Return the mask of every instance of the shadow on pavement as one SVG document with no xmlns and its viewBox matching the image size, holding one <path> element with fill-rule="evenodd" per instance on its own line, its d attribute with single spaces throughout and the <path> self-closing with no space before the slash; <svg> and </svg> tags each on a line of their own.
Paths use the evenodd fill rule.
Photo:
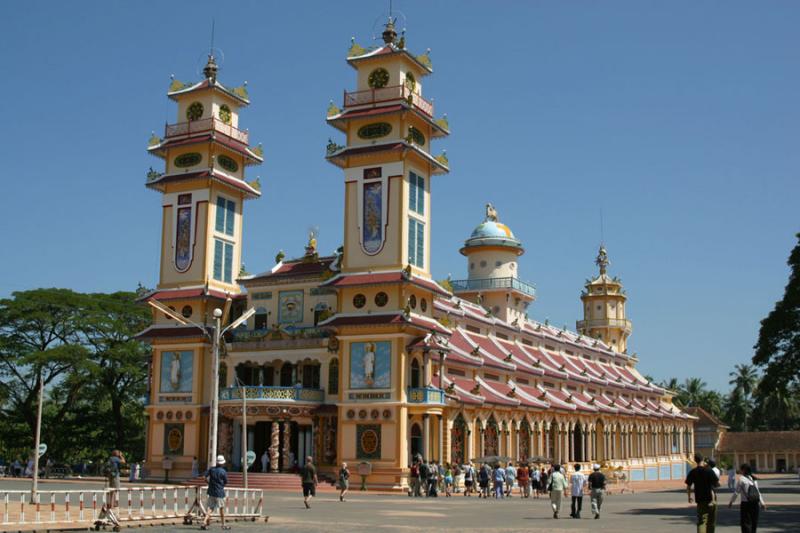
<svg viewBox="0 0 800 533">
<path fill-rule="evenodd" d="M 776 505 L 772 506 L 768 505 L 768 510 L 760 512 L 759 528 L 776 528 L 781 531 L 789 531 L 800 522 L 800 505 Z M 620 513 L 635 516 L 648 516 L 659 517 L 663 520 L 676 524 L 683 524 L 689 526 L 696 523 L 696 509 L 687 505 L 685 508 L 640 508 L 628 510 Z M 739 507 L 736 503 L 730 510 L 725 503 L 718 509 L 716 526 L 739 527 Z"/>
</svg>

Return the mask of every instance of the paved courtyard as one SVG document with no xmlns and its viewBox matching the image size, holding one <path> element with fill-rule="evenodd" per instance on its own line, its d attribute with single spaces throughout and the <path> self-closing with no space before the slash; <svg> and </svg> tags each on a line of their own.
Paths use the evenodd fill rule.
<svg viewBox="0 0 800 533">
<path fill-rule="evenodd" d="M 569 506 L 566 500 L 559 520 L 553 520 L 547 499 L 525 500 L 515 497 L 508 500 L 484 500 L 455 494 L 452 498 L 422 499 L 393 494 L 351 493 L 345 503 L 339 503 L 335 492 L 325 490 L 315 499 L 310 510 L 305 510 L 300 494 L 283 492 L 265 492 L 265 513 L 270 516 L 268 524 L 244 522 L 233 523 L 233 530 L 251 531 L 268 530 L 294 533 L 317 532 L 422 531 L 447 530 L 496 531 L 578 531 L 596 528 L 613 531 L 634 531 L 651 532 L 694 531 L 694 507 L 688 505 L 684 491 L 671 490 L 607 496 L 600 521 L 592 520 L 588 507 L 589 499 L 585 496 L 582 520 L 569 519 Z M 800 484 L 795 477 L 763 479 L 762 488 L 769 508 L 762 516 L 760 531 L 769 532 L 797 531 L 800 523 Z M 727 509 L 730 492 L 722 489 L 720 497 L 721 506 L 718 519 L 722 531 L 738 531 L 738 508 Z M 197 526 L 172 525 L 147 528 L 154 533 L 198 530 Z M 216 523 L 211 529 L 220 530 Z"/>
</svg>

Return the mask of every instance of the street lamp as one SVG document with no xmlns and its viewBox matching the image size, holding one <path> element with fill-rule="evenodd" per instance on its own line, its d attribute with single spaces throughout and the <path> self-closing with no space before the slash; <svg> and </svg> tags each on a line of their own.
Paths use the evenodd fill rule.
<svg viewBox="0 0 800 533">
<path fill-rule="evenodd" d="M 217 448 L 218 415 L 219 379 L 219 346 L 221 337 L 228 331 L 236 328 L 250 318 L 255 312 L 254 308 L 249 309 L 233 322 L 224 328 L 221 328 L 221 321 L 223 314 L 222 309 L 216 308 L 212 313 L 215 324 L 213 334 L 209 334 L 206 327 L 185 318 L 170 308 L 155 300 L 151 299 L 148 304 L 183 325 L 191 325 L 201 330 L 206 338 L 212 341 L 212 384 L 211 411 L 209 435 L 208 468 L 216 466 Z M 227 298 L 226 309 L 230 307 L 231 298 Z"/>
</svg>

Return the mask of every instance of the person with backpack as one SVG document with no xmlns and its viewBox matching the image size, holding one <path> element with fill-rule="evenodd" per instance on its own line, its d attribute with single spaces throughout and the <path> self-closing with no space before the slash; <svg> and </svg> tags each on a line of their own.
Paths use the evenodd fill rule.
<svg viewBox="0 0 800 533">
<path fill-rule="evenodd" d="M 121 487 L 121 466 L 126 463 L 124 456 L 121 451 L 117 449 L 113 450 L 109 459 L 103 469 L 103 473 L 108 482 L 109 494 L 109 507 L 112 508 L 117 506 L 117 494 Z"/>
<path fill-rule="evenodd" d="M 473 489 L 475 478 L 475 469 L 474 469 L 471 461 L 464 467 L 464 486 L 465 484 L 464 496 L 470 496 Z"/>
<path fill-rule="evenodd" d="M 740 525 L 742 533 L 756 533 L 758 524 L 759 514 L 759 510 L 766 510 L 766 505 L 757 484 L 757 481 L 749 464 L 742 464 L 740 468 L 740 476 L 737 482 L 729 504 L 730 509 L 738 496 L 741 496 L 740 511 Z"/>
<path fill-rule="evenodd" d="M 541 474 L 540 469 L 536 465 L 531 468 L 531 485 L 533 492 L 534 499 L 538 499 L 539 497 L 541 485 Z"/>
<path fill-rule="evenodd" d="M 591 506 L 591 510 L 595 519 L 600 519 L 600 512 L 604 497 L 606 486 L 606 479 L 604 474 L 600 470 L 600 464 L 593 464 L 593 473 L 588 476 L 588 485 L 590 490 Z"/>
<path fill-rule="evenodd" d="M 339 498 L 340 502 L 345 502 L 344 497 L 347 492 L 349 488 L 349 481 L 350 473 L 346 462 L 343 462 L 337 476 L 337 482 L 340 493 Z"/>
<path fill-rule="evenodd" d="M 696 502 L 697 508 L 697 533 L 714 533 L 715 529 L 717 510 L 715 489 L 719 486 L 718 476 L 708 467 L 701 454 L 695 454 L 694 458 L 696 465 L 688 474 L 686 480 L 688 503 Z M 694 491 L 694 500 L 692 495 Z"/>
<path fill-rule="evenodd" d="M 227 473 L 224 467 L 225 463 L 225 459 L 223 455 L 218 455 L 216 459 L 216 465 L 208 470 L 205 477 L 208 484 L 207 490 L 208 504 L 208 508 L 201 526 L 202 531 L 207 529 L 212 515 L 215 510 L 219 509 L 222 527 L 223 530 L 231 530 L 230 526 L 226 525 L 224 512 L 225 502 L 225 487 L 228 481 Z"/>
<path fill-rule="evenodd" d="M 426 478 L 428 483 L 427 492 L 428 497 L 438 497 L 437 487 L 438 487 L 439 470 L 436 462 L 432 460 L 428 463 L 427 468 L 427 474 Z"/>
<path fill-rule="evenodd" d="M 410 485 L 409 496 L 417 497 L 421 497 L 420 472 L 420 465 L 419 461 L 415 458 L 410 468 Z"/>
<path fill-rule="evenodd" d="M 479 495 L 480 498 L 489 498 L 489 485 L 490 473 L 487 463 L 482 463 L 479 473 L 479 486 L 480 490 Z"/>
</svg>

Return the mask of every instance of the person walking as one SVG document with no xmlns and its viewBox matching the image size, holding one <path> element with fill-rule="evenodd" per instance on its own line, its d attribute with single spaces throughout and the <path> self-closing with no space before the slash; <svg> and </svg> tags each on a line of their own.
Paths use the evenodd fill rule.
<svg viewBox="0 0 800 533">
<path fill-rule="evenodd" d="M 558 463 L 553 466 L 553 471 L 549 478 L 549 489 L 551 504 L 553 511 L 553 518 L 558 519 L 562 501 L 563 493 L 568 488 L 568 483 L 565 476 L 561 471 L 561 467 Z"/>
<path fill-rule="evenodd" d="M 736 472 L 735 467 L 732 463 L 727 470 L 727 485 L 729 490 L 734 491 L 736 486 Z"/>
<path fill-rule="evenodd" d="M 487 464 L 483 463 L 481 466 L 479 473 L 479 486 L 480 490 L 479 495 L 480 498 L 488 498 L 489 494 L 489 489 L 490 473 Z"/>
<path fill-rule="evenodd" d="M 591 506 L 592 513 L 595 519 L 599 519 L 605 491 L 606 487 L 606 479 L 604 474 L 600 470 L 600 464 L 593 464 L 593 473 L 588 476 L 588 485 L 590 490 Z"/>
<path fill-rule="evenodd" d="M 318 479 L 316 469 L 313 463 L 313 458 L 309 455 L 306 459 L 306 463 L 302 470 L 301 475 L 302 489 L 304 500 L 304 504 L 307 509 L 310 509 L 310 499 L 315 496 L 315 490 L 318 483 Z"/>
<path fill-rule="evenodd" d="M 444 479 L 445 497 L 451 497 L 452 495 L 453 482 L 454 478 L 453 473 L 453 469 L 450 463 L 446 463 L 444 470 Z"/>
<path fill-rule="evenodd" d="M 502 499 L 504 495 L 503 487 L 506 475 L 505 471 L 499 463 L 495 467 L 493 472 L 494 490 L 494 497 L 497 498 Z"/>
<path fill-rule="evenodd" d="M 420 470 L 420 463 L 417 458 L 415 458 L 410 468 L 410 487 L 409 496 L 417 497 L 421 497 Z"/>
<path fill-rule="evenodd" d="M 109 508 L 117 507 L 117 494 L 121 487 L 121 466 L 126 463 L 124 456 L 121 451 L 115 449 L 112 452 L 105 470 L 109 491 Z"/>
<path fill-rule="evenodd" d="M 541 473 L 537 465 L 531 468 L 531 485 L 533 493 L 534 498 L 538 500 L 540 492 Z"/>
<path fill-rule="evenodd" d="M 508 461 L 507 466 L 506 465 L 505 474 L 506 497 L 511 497 L 513 489 L 517 474 L 517 470 L 514 466 L 512 462 Z"/>
<path fill-rule="evenodd" d="M 521 497 L 526 498 L 530 497 L 530 471 L 529 466 L 521 463 L 517 469 L 517 482 L 520 488 L 521 492 Z"/>
<path fill-rule="evenodd" d="M 749 464 L 742 464 L 740 468 L 740 476 L 728 506 L 730 509 L 738 496 L 741 496 L 740 511 L 740 525 L 742 533 L 756 533 L 758 524 L 759 514 L 759 509 L 766 510 L 766 505 L 762 496 L 755 477 Z"/>
<path fill-rule="evenodd" d="M 465 488 L 464 492 L 464 496 L 470 496 L 473 489 L 475 478 L 475 471 L 471 461 L 464 467 L 464 484 Z"/>
<path fill-rule="evenodd" d="M 720 484 L 717 475 L 704 463 L 702 455 L 696 453 L 694 457 L 696 465 L 689 473 L 685 481 L 687 488 L 687 494 L 689 505 L 696 501 L 697 511 L 697 533 L 714 533 L 715 529 L 717 509 L 715 488 Z M 694 500 L 692 495 L 694 491 Z"/>
<path fill-rule="evenodd" d="M 208 504 L 207 511 L 201 526 L 201 530 L 207 530 L 213 513 L 215 510 L 219 509 L 222 529 L 227 530 L 232 529 L 225 522 L 225 515 L 224 511 L 225 503 L 225 487 L 228 481 L 227 473 L 224 467 L 225 463 L 225 459 L 223 455 L 218 455 L 216 459 L 216 465 L 208 470 L 205 477 L 208 485 L 207 490 Z"/>
<path fill-rule="evenodd" d="M 540 494 L 544 494 L 549 492 L 548 488 L 549 486 L 549 475 L 547 471 L 542 467 L 540 475 L 541 480 L 540 481 Z"/>
<path fill-rule="evenodd" d="M 343 462 L 339 471 L 338 476 L 338 484 L 340 491 L 339 498 L 340 502 L 345 502 L 344 498 L 349 488 L 349 481 L 350 473 L 347 466 L 347 462 Z"/>
<path fill-rule="evenodd" d="M 438 485 L 438 468 L 435 461 L 431 460 L 427 465 L 426 470 L 426 480 L 427 482 L 426 493 L 428 497 L 438 497 L 437 487 Z"/>
<path fill-rule="evenodd" d="M 582 507 L 583 494 L 586 484 L 586 478 L 582 472 L 580 472 L 581 466 L 580 464 L 574 464 L 574 472 L 570 479 L 571 507 L 571 518 L 580 519 L 580 514 Z"/>
</svg>

